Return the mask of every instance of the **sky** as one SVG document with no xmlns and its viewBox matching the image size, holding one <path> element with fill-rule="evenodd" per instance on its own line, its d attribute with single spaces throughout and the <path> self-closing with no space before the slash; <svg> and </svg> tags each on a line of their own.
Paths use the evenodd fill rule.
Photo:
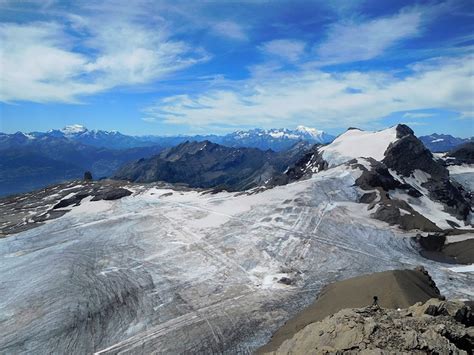
<svg viewBox="0 0 474 355">
<path fill-rule="evenodd" d="M 0 131 L 10 133 L 18 131 L 43 131 L 71 124 L 81 124 L 91 129 L 115 130 L 133 135 L 157 135 L 222 133 L 251 128 L 294 128 L 301 124 L 338 135 L 349 127 L 376 130 L 399 123 L 406 123 L 419 135 L 437 132 L 463 137 L 474 136 L 474 2 L 470 0 L 429 1 L 361 0 L 266 1 L 260 0 L 184 1 L 112 0 L 98 1 L 40 1 L 0 0 Z"/>
</svg>

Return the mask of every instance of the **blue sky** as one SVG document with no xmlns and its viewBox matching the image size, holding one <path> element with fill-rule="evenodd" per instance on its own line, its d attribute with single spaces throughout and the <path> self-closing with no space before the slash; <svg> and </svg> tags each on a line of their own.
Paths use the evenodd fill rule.
<svg viewBox="0 0 474 355">
<path fill-rule="evenodd" d="M 324 1 L 147 1 L 18 1 L 0 0 L 0 132 L 41 131 L 76 123 L 95 129 L 116 130 L 130 134 L 167 134 L 220 133 L 255 127 L 269 128 L 310 126 L 336 134 L 351 126 L 367 129 L 380 129 L 399 122 L 408 123 L 418 135 L 436 132 L 465 137 L 474 135 L 474 81 L 473 77 L 474 5 L 472 1 L 451 0 L 445 1 L 344 0 Z"/>
</svg>

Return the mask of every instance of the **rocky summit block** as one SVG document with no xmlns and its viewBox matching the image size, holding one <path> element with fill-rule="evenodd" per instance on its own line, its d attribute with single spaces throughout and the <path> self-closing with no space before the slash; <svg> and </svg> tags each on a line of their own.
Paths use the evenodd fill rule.
<svg viewBox="0 0 474 355">
<path fill-rule="evenodd" d="M 471 354 L 474 347 L 474 327 L 472 327 L 472 310 L 461 301 L 451 301 L 447 302 L 436 299 L 431 299 L 424 303 L 418 303 L 408 308 L 400 310 L 386 309 L 375 306 L 369 306 L 364 308 L 344 309 L 322 321 L 310 324 L 281 345 L 273 354 L 306 353 L 329 354 L 339 353 L 350 354 L 424 354 L 428 353 L 443 354 Z"/>
</svg>

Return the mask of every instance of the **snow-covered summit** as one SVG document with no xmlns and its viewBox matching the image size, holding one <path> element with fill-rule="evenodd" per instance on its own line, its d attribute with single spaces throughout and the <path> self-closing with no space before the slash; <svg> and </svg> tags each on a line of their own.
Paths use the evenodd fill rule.
<svg viewBox="0 0 474 355">
<path fill-rule="evenodd" d="M 325 134 L 325 132 L 324 131 L 309 127 L 303 126 L 304 125 L 299 125 L 298 127 L 297 125 L 296 131 L 301 133 L 304 134 L 309 135 L 315 138 L 318 138 Z"/>
<path fill-rule="evenodd" d="M 323 159 L 328 162 L 329 166 L 335 166 L 359 157 L 372 158 L 379 161 L 384 158 L 384 154 L 390 144 L 397 140 L 397 126 L 379 131 L 364 131 L 357 129 L 350 129 L 336 138 L 332 143 L 320 149 Z"/>
<path fill-rule="evenodd" d="M 72 124 L 74 125 L 68 125 L 63 128 L 60 130 L 63 134 L 67 135 L 71 135 L 80 134 L 87 132 L 88 130 L 85 126 L 77 124 Z"/>
<path fill-rule="evenodd" d="M 332 141 L 335 138 L 321 130 L 300 125 L 293 129 L 284 128 L 276 129 L 262 129 L 258 128 L 244 131 L 244 130 L 237 131 L 226 135 L 235 139 L 252 138 L 256 138 L 260 139 L 265 138 L 272 139 L 295 140 L 306 140 L 315 143 L 320 143 L 324 144 Z"/>
</svg>

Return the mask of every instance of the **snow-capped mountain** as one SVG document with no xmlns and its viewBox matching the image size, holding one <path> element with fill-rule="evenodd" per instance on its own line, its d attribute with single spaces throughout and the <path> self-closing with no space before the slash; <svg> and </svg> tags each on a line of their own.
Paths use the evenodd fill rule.
<svg viewBox="0 0 474 355">
<path fill-rule="evenodd" d="M 304 176 L 310 176 L 315 173 L 346 164 L 352 165 L 362 170 L 362 175 L 355 183 L 368 193 L 363 200 L 369 203 L 374 210 L 373 217 L 410 229 L 415 228 L 430 231 L 438 231 L 451 228 L 471 228 L 472 204 L 472 194 L 468 185 L 462 186 L 451 180 L 444 163 L 437 159 L 432 154 L 414 134 L 410 128 L 404 125 L 399 125 L 381 131 L 371 132 L 354 129 L 350 129 L 338 137 L 330 144 L 320 147 L 315 147 L 286 172 L 289 180 L 297 180 Z"/>
<path fill-rule="evenodd" d="M 208 139 L 220 144 L 235 147 L 240 147 L 242 146 L 258 148 L 264 150 L 271 149 L 275 151 L 279 151 L 286 150 L 299 141 L 306 141 L 315 144 L 326 144 L 332 141 L 334 137 L 322 131 L 312 128 L 302 126 L 298 126 L 295 130 L 285 129 L 257 129 L 237 131 L 220 137 L 219 136 Z"/>
<path fill-rule="evenodd" d="M 389 145 L 397 140 L 397 127 L 393 127 L 388 129 L 376 132 L 369 132 L 356 129 L 350 129 L 336 138 L 330 145 L 323 147 L 319 150 L 322 154 L 322 158 L 327 161 L 330 167 L 341 164 L 355 158 L 361 157 L 372 158 L 379 161 L 383 159 L 384 153 L 387 149 Z"/>
<path fill-rule="evenodd" d="M 88 129 L 87 128 L 83 126 L 78 124 L 73 124 L 75 125 L 69 125 L 60 130 L 64 135 L 69 136 L 79 135 L 84 133 L 88 132 Z"/>
<path fill-rule="evenodd" d="M 151 146 L 159 144 L 139 137 L 124 135 L 117 131 L 93 130 L 88 130 L 85 126 L 77 124 L 65 126 L 64 128 L 57 130 L 50 130 L 44 133 L 42 132 L 34 132 L 30 133 L 31 136 L 39 138 L 48 137 L 65 138 L 71 141 L 91 146 L 112 149 L 122 149 Z"/>
<path fill-rule="evenodd" d="M 243 147 L 258 148 L 264 150 L 271 149 L 275 151 L 280 151 L 288 149 L 299 141 L 306 141 L 310 143 L 326 144 L 332 141 L 334 137 L 322 131 L 312 128 L 302 126 L 298 126 L 295 130 L 285 129 L 255 129 L 243 131 L 238 131 L 224 135 L 206 135 L 154 136 L 150 135 L 146 136 L 135 136 L 125 135 L 117 131 L 89 130 L 82 125 L 74 124 L 65 127 L 61 129 L 56 129 L 45 132 L 18 133 L 18 134 L 30 139 L 49 137 L 64 138 L 76 142 L 97 147 L 116 149 L 120 149 L 158 145 L 165 147 L 175 146 L 187 141 L 203 141 L 207 140 L 212 142 L 230 147 Z M 3 134 L 4 137 L 0 136 L 0 146 L 10 135 Z"/>
</svg>

